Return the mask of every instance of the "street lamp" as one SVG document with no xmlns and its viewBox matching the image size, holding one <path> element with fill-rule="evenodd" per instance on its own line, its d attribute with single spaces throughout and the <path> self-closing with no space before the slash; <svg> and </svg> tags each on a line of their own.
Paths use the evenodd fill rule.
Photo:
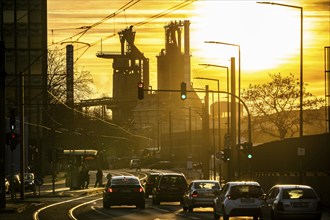
<svg viewBox="0 0 330 220">
<path fill-rule="evenodd" d="M 217 65 L 213 64 L 198 64 L 200 65 L 207 66 L 207 67 L 211 66 L 212 67 L 225 68 L 227 72 L 227 132 L 229 135 L 229 124 L 230 126 L 229 117 L 229 68 L 226 66 Z M 220 111 L 217 112 L 220 114 Z M 217 116 L 220 118 L 220 115 Z M 218 108 L 220 108 L 219 105 Z"/>
<path fill-rule="evenodd" d="M 238 44 L 229 43 L 216 41 L 205 41 L 205 43 L 222 44 L 222 45 L 233 46 L 238 48 L 238 59 L 239 64 L 238 69 L 239 67 L 238 80 L 238 97 L 240 100 L 241 94 L 241 52 L 240 45 Z M 241 113 L 241 107 L 239 103 L 238 108 L 238 142 L 240 145 L 241 139 L 241 116 L 240 111 Z"/>
<path fill-rule="evenodd" d="M 303 7 L 291 5 L 284 4 L 271 2 L 258 2 L 256 3 L 263 4 L 267 4 L 280 6 L 293 8 L 295 9 L 299 9 L 300 11 L 300 137 L 304 136 L 303 135 Z"/>
</svg>

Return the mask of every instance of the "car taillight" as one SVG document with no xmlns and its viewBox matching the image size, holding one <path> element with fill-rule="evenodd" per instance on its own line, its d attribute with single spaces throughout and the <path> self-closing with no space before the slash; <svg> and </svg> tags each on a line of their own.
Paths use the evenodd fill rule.
<svg viewBox="0 0 330 220">
<path fill-rule="evenodd" d="M 277 210 L 282 211 L 284 210 L 284 207 L 283 202 L 278 202 L 277 206 Z"/>
<path fill-rule="evenodd" d="M 198 195 L 197 191 L 195 191 L 192 193 L 192 197 L 195 197 L 193 198 L 198 197 Z"/>
<path fill-rule="evenodd" d="M 141 192 L 139 193 L 143 192 L 143 188 L 141 187 L 139 188 L 134 188 L 134 192 Z"/>
<path fill-rule="evenodd" d="M 116 189 L 109 187 L 107 190 L 107 192 L 111 193 L 116 192 L 118 192 L 118 189 Z"/>
</svg>

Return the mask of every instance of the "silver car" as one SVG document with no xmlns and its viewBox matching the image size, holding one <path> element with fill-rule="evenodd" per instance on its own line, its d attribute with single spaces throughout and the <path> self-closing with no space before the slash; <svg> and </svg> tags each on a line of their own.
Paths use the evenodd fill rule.
<svg viewBox="0 0 330 220">
<path fill-rule="evenodd" d="M 193 212 L 193 208 L 198 207 L 213 207 L 214 205 L 214 201 L 215 195 L 219 193 L 220 191 L 220 185 L 218 181 L 212 180 L 195 180 L 190 183 L 188 188 L 183 197 L 183 210 L 186 211 Z"/>
<path fill-rule="evenodd" d="M 274 185 L 269 191 L 266 195 L 265 199 L 261 206 L 262 214 L 265 219 L 270 219 L 274 220 L 281 219 L 312 219 L 314 220 L 321 219 L 322 212 L 322 208 L 320 198 L 312 187 L 305 185 Z"/>
<path fill-rule="evenodd" d="M 252 181 L 235 181 L 231 182 L 227 182 L 221 191 L 219 195 L 215 197 L 214 204 L 214 219 L 218 220 L 222 215 L 224 220 L 228 220 L 232 216 L 253 216 L 253 220 L 261 219 L 261 213 L 260 206 L 263 201 L 264 194 L 263 190 L 258 182 Z"/>
</svg>

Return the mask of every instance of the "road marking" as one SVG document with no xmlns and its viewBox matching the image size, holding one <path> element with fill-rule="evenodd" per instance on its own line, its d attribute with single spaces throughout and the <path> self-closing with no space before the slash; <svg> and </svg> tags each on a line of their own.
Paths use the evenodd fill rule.
<svg viewBox="0 0 330 220">
<path fill-rule="evenodd" d="M 41 208 L 37 210 L 33 213 L 33 219 L 35 220 L 39 220 L 39 214 L 46 209 L 47 209 L 54 206 L 59 205 L 66 203 L 68 203 L 74 201 L 83 199 L 93 196 L 97 195 L 96 194 L 92 194 L 90 195 L 89 195 L 77 198 L 64 201 L 56 203 L 51 204 L 47 206 Z"/>
<path fill-rule="evenodd" d="M 100 211 L 100 210 L 95 208 L 95 206 L 91 206 L 91 209 L 98 213 L 107 217 L 108 217 L 110 216 L 102 211 Z"/>
<path fill-rule="evenodd" d="M 69 217 L 73 220 L 77 220 L 78 219 L 74 217 L 73 212 L 75 209 L 79 209 L 78 208 L 87 204 L 95 202 L 104 198 L 99 198 L 97 199 L 83 203 L 80 204 L 70 209 L 68 213 Z"/>
</svg>

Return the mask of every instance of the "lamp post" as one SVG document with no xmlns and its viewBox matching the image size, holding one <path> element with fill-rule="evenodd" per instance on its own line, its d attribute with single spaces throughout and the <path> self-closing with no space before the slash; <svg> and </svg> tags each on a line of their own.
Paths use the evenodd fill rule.
<svg viewBox="0 0 330 220">
<path fill-rule="evenodd" d="M 258 2 L 256 3 L 263 4 L 267 4 L 280 6 L 293 8 L 295 9 L 299 9 L 300 11 L 300 106 L 299 104 L 300 112 L 300 121 L 299 119 L 300 124 L 300 128 L 299 133 L 301 138 L 303 135 L 303 7 L 292 5 L 283 4 L 279 3 L 269 2 Z"/>
<path fill-rule="evenodd" d="M 205 41 L 205 43 L 220 44 L 230 46 L 237 47 L 238 51 L 238 62 L 239 62 L 238 66 L 239 70 L 238 77 L 238 97 L 240 100 L 241 94 L 241 52 L 240 45 L 238 44 L 229 43 L 216 41 Z M 238 108 L 238 139 L 237 141 L 240 145 L 241 141 L 241 107 L 239 103 Z M 239 154 L 239 150 L 238 152 L 238 175 L 240 172 L 240 165 Z M 236 143 L 236 138 L 235 141 Z M 236 144 L 235 142 L 234 144 Z"/>
<path fill-rule="evenodd" d="M 212 67 L 225 68 L 227 72 L 227 132 L 229 135 L 229 124 L 230 126 L 229 117 L 229 68 L 226 66 L 211 64 L 198 64 L 200 65 L 207 66 L 207 67 L 211 66 Z M 220 119 L 220 111 L 218 111 L 218 116 Z M 217 107 L 220 109 L 220 106 Z M 219 100 L 218 101 L 219 103 Z M 220 122 L 219 123 L 220 125 Z"/>
<path fill-rule="evenodd" d="M 218 125 L 219 139 L 219 150 L 220 152 L 221 136 L 220 119 L 220 87 L 219 80 L 217 79 L 201 77 L 194 77 L 194 79 L 199 79 L 206 80 L 215 81 L 217 82 L 218 100 Z M 214 154 L 213 165 L 215 171 L 215 141 L 213 141 L 214 146 L 213 148 Z M 214 171 L 214 179 L 216 178 L 215 173 Z M 214 107 L 214 100 L 212 100 L 213 102 L 213 109 Z M 213 111 L 213 120 L 214 118 L 214 109 Z M 214 129 L 214 123 L 213 125 L 213 131 Z M 213 138 L 215 137 L 213 133 Z M 212 97 L 213 99 L 213 96 Z"/>
</svg>

